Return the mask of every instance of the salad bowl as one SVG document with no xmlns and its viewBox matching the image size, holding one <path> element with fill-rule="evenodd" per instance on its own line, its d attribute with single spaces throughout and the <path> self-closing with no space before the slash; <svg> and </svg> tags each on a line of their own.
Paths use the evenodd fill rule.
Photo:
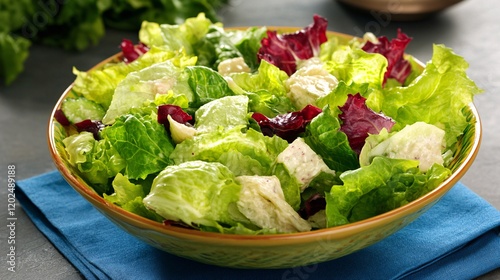
<svg viewBox="0 0 500 280">
<path fill-rule="evenodd" d="M 304 232 L 272 234 L 244 235 L 200 231 L 154 221 L 132 213 L 102 198 L 69 162 L 64 148 L 63 141 L 70 131 L 56 120 L 61 107 L 65 99 L 72 96 L 73 83 L 64 92 L 55 106 L 48 123 L 48 142 L 51 155 L 57 168 L 68 183 L 85 199 L 110 220 L 127 232 L 152 246 L 178 256 L 213 265 L 238 268 L 286 268 L 307 265 L 336 259 L 367 247 L 383 239 L 401 229 L 416 219 L 441 199 L 460 179 L 472 164 L 479 149 L 481 137 L 481 122 L 477 111 L 472 103 L 464 110 L 469 123 L 458 143 L 453 161 L 449 164 L 452 174 L 434 189 L 409 203 L 395 209 L 373 217 L 343 225 Z M 118 53 L 98 64 L 92 69 L 98 69 L 111 62 L 122 60 L 122 54 Z M 352 40 L 352 36 L 328 31 L 327 36 L 345 42 Z M 280 32 L 293 32 L 299 29 L 294 27 L 267 27 Z M 419 67 L 425 67 L 421 62 Z"/>
<path fill-rule="evenodd" d="M 389 19 L 404 21 L 419 20 L 431 14 L 436 13 L 462 2 L 462 0 L 447 0 L 443 1 L 429 0 L 421 0 L 417 1 L 413 0 L 401 0 L 396 2 L 385 0 L 363 0 L 359 1 L 353 0 L 337 0 L 340 2 L 355 8 L 370 12 L 373 14 L 382 14 L 385 16 L 389 16 Z"/>
</svg>

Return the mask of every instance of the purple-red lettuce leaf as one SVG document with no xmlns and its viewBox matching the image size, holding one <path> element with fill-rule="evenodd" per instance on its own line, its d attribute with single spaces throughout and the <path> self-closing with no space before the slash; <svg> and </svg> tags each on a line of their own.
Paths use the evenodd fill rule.
<svg viewBox="0 0 500 280">
<path fill-rule="evenodd" d="M 362 49 L 369 53 L 378 53 L 383 55 L 388 61 L 387 71 L 385 72 L 384 83 L 390 78 L 392 78 L 403 84 L 410 73 L 412 69 L 410 62 L 404 59 L 405 49 L 412 39 L 409 37 L 398 28 L 398 36 L 390 41 L 387 37 L 383 36 L 378 37 L 378 42 L 374 43 L 368 40 L 363 46 Z"/>
<path fill-rule="evenodd" d="M 169 125 L 168 116 L 170 115 L 173 120 L 179 123 L 184 124 L 192 124 L 190 123 L 193 119 L 192 116 L 185 112 L 180 106 L 168 104 L 166 104 L 158 106 L 157 116 L 157 120 L 159 123 L 164 125 L 166 129 L 169 129 Z"/>
<path fill-rule="evenodd" d="M 297 61 L 301 60 L 305 60 L 319 55 L 320 47 L 321 44 L 327 41 L 326 31 L 328 23 L 326 19 L 318 15 L 314 15 L 313 20 L 315 21 L 305 28 L 294 33 L 278 34 L 277 31 L 267 31 L 267 36 L 261 40 L 261 47 L 258 52 L 258 60 L 265 60 L 281 69 L 289 75 L 293 74 L 296 70 L 297 66 Z"/>
<path fill-rule="evenodd" d="M 354 95 L 349 94 L 346 103 L 341 107 L 339 107 L 342 113 L 338 116 L 342 123 L 340 129 L 343 132 L 347 135 L 351 148 L 359 154 L 369 134 L 378 134 L 385 127 L 389 132 L 394 124 L 392 119 L 384 115 L 375 112 L 366 106 L 366 98 L 363 97 L 358 93 Z"/>
<path fill-rule="evenodd" d="M 308 105 L 300 111 L 292 112 L 278 115 L 273 118 L 269 118 L 262 114 L 256 112 L 252 114 L 252 118 L 258 123 L 263 134 L 271 137 L 276 135 L 286 140 L 290 143 L 305 131 L 306 127 L 311 121 L 315 117 L 322 112 L 322 110 L 311 105 Z"/>
<path fill-rule="evenodd" d="M 122 51 L 123 56 L 123 60 L 125 63 L 129 63 L 135 60 L 140 56 L 148 51 L 149 49 L 145 44 L 141 43 L 134 45 L 132 41 L 128 39 L 123 39 L 120 45 L 120 47 Z"/>
</svg>

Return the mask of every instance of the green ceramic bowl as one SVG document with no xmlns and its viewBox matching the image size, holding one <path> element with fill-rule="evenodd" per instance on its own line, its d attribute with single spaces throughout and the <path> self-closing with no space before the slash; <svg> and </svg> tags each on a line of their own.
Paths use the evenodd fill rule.
<svg viewBox="0 0 500 280">
<path fill-rule="evenodd" d="M 212 265 L 240 268 L 286 268 L 311 264 L 335 259 L 352 253 L 378 242 L 409 224 L 432 206 L 459 181 L 471 165 L 479 149 L 481 137 L 481 126 L 478 114 L 472 103 L 467 110 L 470 125 L 464 130 L 463 138 L 458 142 L 457 156 L 451 166 L 453 174 L 437 188 L 412 202 L 389 212 L 361 221 L 341 226 L 301 233 L 251 236 L 204 232 L 162 224 L 128 212 L 117 206 L 107 202 L 88 185 L 69 164 L 62 143 L 67 134 L 65 128 L 55 121 L 54 115 L 64 99 L 70 94 L 71 84 L 56 104 L 48 124 L 48 142 L 51 155 L 57 168 L 70 185 L 104 215 L 124 230 L 151 245 L 172 254 Z M 336 36 L 343 40 L 349 40 L 354 37 L 329 31 L 328 36 Z M 98 68 L 108 62 L 119 59 L 119 53 L 95 66 Z M 298 29 L 278 27 L 278 30 L 290 32 Z"/>
</svg>

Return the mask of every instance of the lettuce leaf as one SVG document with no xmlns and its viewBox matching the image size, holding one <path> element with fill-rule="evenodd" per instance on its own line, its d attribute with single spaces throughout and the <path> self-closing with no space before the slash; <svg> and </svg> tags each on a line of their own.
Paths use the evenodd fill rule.
<svg viewBox="0 0 500 280">
<path fill-rule="evenodd" d="M 272 94 L 279 96 L 286 96 L 287 90 L 284 82 L 288 79 L 288 75 L 275 66 L 271 64 L 266 61 L 262 61 L 258 69 L 257 73 L 237 73 L 230 76 L 236 84 L 244 90 L 252 92 L 256 92 L 259 90 L 266 90 Z"/>
<path fill-rule="evenodd" d="M 359 167 L 358 156 L 351 148 L 346 134 L 340 131 L 340 122 L 333 110 L 331 110 L 329 106 L 326 106 L 322 113 L 312 120 L 306 130 L 306 135 L 304 139 L 309 146 L 319 155 L 320 155 L 325 163 L 329 168 L 338 172 L 355 169 Z"/>
<path fill-rule="evenodd" d="M 243 31 L 233 31 L 229 32 L 228 36 L 244 58 L 245 63 L 249 66 L 252 71 L 256 71 L 259 67 L 259 63 L 257 54 L 259 49 L 261 45 L 261 41 L 266 35 L 267 27 L 251 27 Z"/>
<path fill-rule="evenodd" d="M 286 96 L 277 95 L 273 94 L 267 90 L 263 89 L 259 89 L 254 92 L 247 91 L 238 86 L 231 77 L 225 77 L 229 87 L 236 95 L 244 95 L 249 98 L 249 102 L 248 106 L 250 112 L 260 113 L 271 118 L 276 116 L 280 114 L 284 114 L 288 112 L 295 111 L 295 108 L 292 103 L 290 99 Z"/>
<path fill-rule="evenodd" d="M 241 186 L 235 180 L 234 176 L 229 169 L 220 163 L 199 161 L 192 161 L 176 165 L 169 166 L 162 170 L 154 180 L 150 192 L 143 200 L 146 207 L 154 211 L 167 220 L 176 221 L 181 221 L 190 226 L 199 227 L 199 225 L 210 227 L 216 227 L 222 224 L 230 226 L 237 224 L 230 212 L 228 207 L 235 206 L 240 194 Z"/>
<path fill-rule="evenodd" d="M 288 145 L 286 141 L 278 137 L 267 137 L 250 128 L 246 133 L 241 132 L 241 128 L 236 128 L 226 131 L 220 130 L 195 136 L 193 139 L 186 140 L 176 146 L 175 150 L 171 153 L 170 158 L 176 165 L 188 161 L 201 160 L 209 162 L 218 162 L 223 164 L 229 168 L 236 176 L 245 175 L 271 175 L 271 170 L 278 154 L 282 152 Z"/>
<path fill-rule="evenodd" d="M 27 58 L 29 54 L 29 47 L 31 46 L 31 42 L 25 38 L 16 36 L 12 36 L 8 33 L 0 32 L 0 79 L 3 79 L 5 84 L 8 85 L 12 83 L 24 69 L 24 63 Z"/>
<path fill-rule="evenodd" d="M 281 187 L 283 191 L 286 202 L 291 205 L 294 210 L 299 210 L 301 203 L 301 189 L 302 185 L 299 181 L 287 168 L 284 163 L 276 162 L 273 167 L 271 174 L 277 177 L 281 183 Z"/>
<path fill-rule="evenodd" d="M 366 52 L 358 48 L 352 47 L 349 45 L 335 45 L 334 47 L 326 48 L 328 47 L 323 48 L 319 58 L 325 63 L 325 68 L 340 81 L 344 81 L 348 85 L 354 83 L 359 85 L 364 84 L 368 84 L 369 88 L 376 89 L 381 89 L 384 81 L 384 75 L 388 63 L 386 58 L 379 54 L 366 53 Z"/>
<path fill-rule="evenodd" d="M 373 94 L 368 97 L 368 102 L 374 107 L 378 107 L 383 113 L 396 121 L 393 130 L 399 130 L 410 124 L 420 121 L 435 125 L 445 130 L 447 148 L 452 146 L 457 142 L 457 137 L 461 135 L 468 123 L 461 110 L 473 101 L 473 96 L 482 92 L 471 79 L 467 76 L 466 71 L 468 64 L 463 57 L 457 55 L 451 49 L 441 45 L 434 45 L 432 59 L 427 64 L 422 74 L 414 80 L 406 87 L 395 87 L 386 89 L 378 94 Z"/>
<path fill-rule="evenodd" d="M 180 60 L 184 60 L 180 66 L 172 58 L 164 62 L 157 63 L 137 71 L 129 73 L 123 80 L 118 83 L 114 93 L 109 107 L 103 119 L 103 123 L 110 124 L 118 117 L 129 112 L 132 108 L 141 107 L 148 101 L 152 102 L 157 99 L 157 95 L 182 95 L 186 97 L 189 102 L 193 99 L 193 94 L 187 82 L 187 74 L 183 75 L 183 69 L 184 65 L 195 65 L 196 59 L 183 56 Z"/>
<path fill-rule="evenodd" d="M 328 105 L 333 114 L 337 115 L 341 113 L 339 107 L 343 106 L 346 102 L 349 95 L 354 95 L 358 92 L 361 96 L 365 97 L 369 95 L 371 91 L 368 83 L 360 84 L 352 83 L 348 84 L 344 81 L 341 80 L 335 88 L 327 95 L 320 97 L 316 102 L 318 107 L 322 108 Z"/>
<path fill-rule="evenodd" d="M 150 174 L 156 173 L 162 170 L 170 164 L 169 157 L 174 148 L 173 141 L 166 132 L 163 126 L 157 122 L 156 116 L 135 114 L 128 114 L 117 118 L 114 124 L 102 130 L 101 135 L 104 139 L 108 140 L 111 144 L 119 153 L 125 162 L 125 168 L 124 175 L 132 179 L 144 179 Z"/>
<path fill-rule="evenodd" d="M 170 157 L 174 164 L 179 164 L 190 161 L 202 160 L 208 162 L 219 162 L 226 166 L 235 176 L 250 175 L 256 175 L 265 176 L 274 175 L 279 178 L 284 194 L 286 200 L 296 211 L 300 205 L 300 184 L 288 171 L 284 165 L 276 162 L 277 156 L 288 146 L 288 142 L 276 136 L 272 137 L 268 137 L 257 131 L 249 129 L 245 132 L 241 132 L 241 127 L 236 127 L 227 131 L 222 129 L 216 131 L 195 136 L 194 138 L 186 140 L 176 146 Z"/>
<path fill-rule="evenodd" d="M 119 82 L 123 80 L 129 73 L 145 68 L 154 64 L 168 60 L 175 56 L 176 54 L 172 52 L 166 51 L 153 47 L 146 53 L 133 62 L 127 64 L 124 62 L 113 63 L 105 65 L 104 68 L 92 70 L 86 72 L 78 70 L 74 67 L 73 72 L 76 76 L 72 90 L 78 95 L 80 95 L 101 105 L 106 109 L 108 109 L 111 103 L 114 92 Z"/>
<path fill-rule="evenodd" d="M 248 98 L 245 96 L 227 96 L 212 101 L 201 106 L 195 113 L 195 126 L 198 134 L 216 131 L 220 129 L 231 129 L 235 127 L 245 127 L 248 123 L 248 119 L 247 115 L 248 109 Z M 231 111 L 227 109 L 231 107 Z"/>
<path fill-rule="evenodd" d="M 189 66 L 185 69 L 189 75 L 188 79 L 188 83 L 194 95 L 193 100 L 190 104 L 191 107 L 197 108 L 204 104 L 214 100 L 226 96 L 235 95 L 229 87 L 227 82 L 220 74 L 213 70 L 207 67 L 203 66 Z"/>
<path fill-rule="evenodd" d="M 80 132 L 82 133 L 72 135 L 64 139 L 63 143 L 68 156 L 69 163 L 77 168 L 84 179 L 92 185 L 95 191 L 101 195 L 108 192 L 112 189 L 108 181 L 115 176 L 125 168 L 125 161 L 107 139 L 97 141 L 92 133 L 88 132 Z"/>
<path fill-rule="evenodd" d="M 149 46 L 153 46 L 172 51 L 177 51 L 182 48 L 188 55 L 194 55 L 197 50 L 193 47 L 201 42 L 206 36 L 209 31 L 209 28 L 221 26 L 221 23 L 213 23 L 210 19 L 206 18 L 204 13 L 200 13 L 195 17 L 188 18 L 181 24 L 162 24 L 155 22 L 143 21 L 139 33 L 139 38 L 141 42 Z"/>
<path fill-rule="evenodd" d="M 275 66 L 265 61 L 262 60 L 256 73 L 236 73 L 227 78 L 229 87 L 237 94 L 242 94 L 247 95 L 250 99 L 249 110 L 253 112 L 258 112 L 270 117 L 274 117 L 279 114 L 283 114 L 292 111 L 296 111 L 296 110 L 291 101 L 287 96 L 287 89 L 285 85 L 285 82 L 288 78 L 287 74 Z"/>
<path fill-rule="evenodd" d="M 130 212 L 150 219 L 158 222 L 162 222 L 163 218 L 152 211 L 146 208 L 143 203 L 143 199 L 149 191 L 149 188 L 145 189 L 141 184 L 135 184 L 129 181 L 128 178 L 120 173 L 118 173 L 113 180 L 112 185 L 114 192 L 112 195 L 103 194 L 103 198 L 107 201 L 111 203 L 115 204 L 126 210 Z"/>
<path fill-rule="evenodd" d="M 198 65 L 206 66 L 212 69 L 217 70 L 220 63 L 224 60 L 243 56 L 232 42 L 229 36 L 222 27 L 215 25 L 211 25 L 208 30 L 207 34 L 203 38 L 193 45 L 193 49 L 195 54 L 198 58 Z"/>
<path fill-rule="evenodd" d="M 329 193 L 326 193 L 326 199 L 327 203 L 326 207 L 327 223 L 328 227 L 341 225 L 365 219 L 391 210 L 397 208 L 410 202 L 433 189 L 447 177 L 451 174 L 451 171 L 439 165 L 434 165 L 425 173 L 420 172 L 418 168 L 418 161 L 399 159 L 392 159 L 381 157 L 375 157 L 370 165 L 355 170 L 347 171 L 340 175 L 343 185 L 334 185 Z"/>
</svg>

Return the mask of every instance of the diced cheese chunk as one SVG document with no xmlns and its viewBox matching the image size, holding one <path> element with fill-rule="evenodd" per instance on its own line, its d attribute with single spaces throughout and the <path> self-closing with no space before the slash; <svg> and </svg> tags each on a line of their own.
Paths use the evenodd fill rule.
<svg viewBox="0 0 500 280">
<path fill-rule="evenodd" d="M 240 193 L 240 198 L 237 203 L 238 210 L 254 224 L 262 228 L 275 229 L 281 233 L 287 233 L 308 231 L 312 228 L 307 221 L 301 218 L 299 214 L 286 202 L 279 180 L 276 176 L 238 176 L 235 180 L 243 186 Z"/>
<path fill-rule="evenodd" d="M 297 179 L 301 186 L 301 191 L 303 191 L 309 184 L 312 180 L 322 172 L 334 173 L 324 162 L 322 158 L 309 147 L 302 138 L 297 138 L 282 152 L 277 156 L 277 162 L 283 163 L 289 172 Z"/>
<path fill-rule="evenodd" d="M 218 66 L 218 72 L 222 75 L 228 75 L 233 73 L 237 73 L 244 72 L 249 73 L 250 69 L 243 59 L 243 57 L 238 57 L 236 58 L 228 59 L 221 62 Z"/>
<path fill-rule="evenodd" d="M 290 77 L 285 83 L 288 89 L 287 95 L 298 109 L 302 109 L 309 104 L 314 105 L 316 104 L 316 100 L 320 97 L 328 94 L 337 86 L 338 82 L 337 78 L 329 73 L 328 71 L 323 68 L 321 61 L 314 59 L 309 59 L 311 60 L 304 61 L 300 68 L 293 74 Z"/>
</svg>

